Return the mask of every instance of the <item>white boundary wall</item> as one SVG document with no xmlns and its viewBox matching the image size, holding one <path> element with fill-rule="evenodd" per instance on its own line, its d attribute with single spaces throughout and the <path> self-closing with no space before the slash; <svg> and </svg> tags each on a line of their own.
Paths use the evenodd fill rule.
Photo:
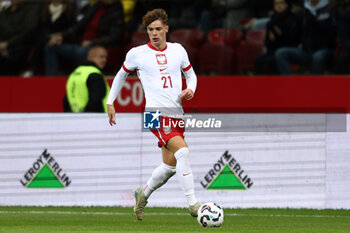
<svg viewBox="0 0 350 233">
<path fill-rule="evenodd" d="M 0 114 L 0 205 L 107 205 L 132 206 L 134 202 L 132 192 L 134 188 L 144 185 L 154 168 L 161 163 L 160 149 L 156 145 L 157 141 L 151 132 L 141 132 L 141 114 L 117 114 L 117 126 L 111 127 L 105 114 Z M 350 209 L 350 135 L 348 126 L 347 133 L 237 133 L 204 133 L 194 132 L 186 134 L 186 140 L 189 145 L 191 153 L 192 169 L 194 173 L 196 194 L 200 202 L 215 201 L 225 207 L 280 207 L 303 208 L 341 208 Z M 26 188 L 21 182 L 25 181 L 25 175 L 46 148 L 71 182 L 66 188 Z M 229 152 L 240 166 L 241 177 L 248 176 L 253 184 L 245 190 L 208 190 L 204 187 L 215 171 L 214 167 L 221 158 L 225 151 Z M 186 207 L 186 202 L 175 176 L 150 197 L 148 206 L 169 206 Z"/>
</svg>

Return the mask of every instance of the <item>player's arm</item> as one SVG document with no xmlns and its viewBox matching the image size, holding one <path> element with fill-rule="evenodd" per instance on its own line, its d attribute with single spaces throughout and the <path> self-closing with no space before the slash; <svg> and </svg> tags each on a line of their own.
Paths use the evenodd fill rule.
<svg viewBox="0 0 350 233">
<path fill-rule="evenodd" d="M 179 51 L 181 51 L 182 55 L 182 61 L 181 63 L 182 71 L 186 79 L 186 83 L 187 87 L 185 90 L 183 90 L 181 95 L 180 96 L 181 99 L 186 98 L 184 99 L 189 100 L 193 98 L 196 90 L 197 82 L 197 77 L 193 69 L 189 60 L 188 55 L 186 51 L 183 47 L 182 45 L 178 44 L 179 46 Z"/>
<path fill-rule="evenodd" d="M 185 98 L 187 100 L 193 99 L 197 84 L 197 77 L 191 65 L 189 65 L 189 66 L 183 69 L 183 73 L 186 79 L 186 82 L 187 88 L 183 90 L 181 95 L 180 97 L 181 99 Z"/>
<path fill-rule="evenodd" d="M 107 109 L 109 121 L 110 125 L 112 126 L 116 124 L 115 119 L 115 111 L 114 102 L 118 95 L 120 91 L 124 84 L 127 77 L 131 71 L 127 70 L 123 64 L 123 67 L 119 70 L 114 79 L 110 90 L 106 104 L 107 104 Z"/>
<path fill-rule="evenodd" d="M 114 102 L 121 90 L 124 84 L 126 79 L 129 74 L 133 73 L 132 69 L 133 70 L 135 70 L 137 66 L 136 61 L 135 63 L 136 57 L 135 59 L 136 54 L 134 49 L 132 49 L 127 53 L 126 58 L 121 68 L 116 75 L 113 81 L 108 97 L 106 104 L 107 104 L 107 109 L 109 120 L 110 125 L 116 124 L 115 119 L 115 113 Z"/>
</svg>

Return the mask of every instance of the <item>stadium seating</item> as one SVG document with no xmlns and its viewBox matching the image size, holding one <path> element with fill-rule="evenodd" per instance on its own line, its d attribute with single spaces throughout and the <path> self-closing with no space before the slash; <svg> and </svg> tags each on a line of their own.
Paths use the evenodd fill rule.
<svg viewBox="0 0 350 233">
<path fill-rule="evenodd" d="M 240 45 L 237 51 L 237 72 L 239 73 L 243 73 L 251 71 L 255 70 L 254 69 L 254 63 L 255 57 L 263 52 L 263 50 L 264 46 L 260 43 L 245 41 L 241 41 Z"/>
<path fill-rule="evenodd" d="M 213 42 L 217 42 L 226 44 L 232 48 L 233 49 L 237 49 L 239 45 L 239 43 L 243 38 L 243 34 L 240 30 L 234 29 L 212 29 L 208 34 L 208 41 Z"/>
<path fill-rule="evenodd" d="M 235 29 L 213 29 L 208 33 L 207 37 L 207 41 L 202 47 L 199 54 L 199 70 L 201 74 L 232 74 L 236 72 L 236 52 L 241 41 L 243 37 L 243 33 L 239 30 Z"/>
<path fill-rule="evenodd" d="M 199 49 L 201 46 L 204 40 L 205 35 L 204 34 L 201 30 L 197 29 L 179 29 L 169 32 L 168 37 L 168 41 L 171 42 L 177 42 L 182 44 L 186 44 L 195 48 Z"/>
<path fill-rule="evenodd" d="M 198 68 L 198 58 L 199 50 L 201 47 L 204 41 L 205 37 L 204 33 L 200 30 L 196 29 L 178 29 L 173 31 L 169 32 L 168 37 L 168 41 L 171 42 L 177 42 L 181 44 L 186 50 L 188 54 L 190 61 L 192 65 L 195 69 Z"/>
<path fill-rule="evenodd" d="M 223 43 L 218 43 L 208 42 L 204 44 L 199 53 L 199 74 L 232 74 L 235 67 L 234 56 L 234 50 Z"/>
<path fill-rule="evenodd" d="M 243 73 L 250 72 L 254 70 L 254 61 L 256 56 L 262 53 L 265 46 L 265 41 L 266 31 L 267 30 L 264 29 L 260 30 L 248 31 L 245 37 L 245 40 L 240 41 L 239 47 L 237 50 L 237 72 L 239 73 Z"/>
<path fill-rule="evenodd" d="M 124 32 L 122 40 L 120 45 L 117 45 L 110 48 L 108 48 L 108 56 L 107 63 L 105 69 L 104 68 L 105 73 L 114 75 L 118 70 L 122 62 L 123 58 L 123 50 L 122 48 L 129 43 L 130 39 L 130 35 L 128 32 Z"/>
<path fill-rule="evenodd" d="M 121 61 L 121 49 L 119 46 L 115 46 L 115 47 L 110 48 L 107 50 L 108 54 L 108 57 L 105 69 L 104 68 L 105 73 L 110 74 L 115 74 L 118 70 L 116 69 L 119 69 Z"/>
<path fill-rule="evenodd" d="M 245 37 L 246 41 L 251 42 L 252 42 L 264 45 L 265 41 L 266 34 L 266 30 L 265 29 L 262 29 L 258 30 L 248 31 Z"/>
<path fill-rule="evenodd" d="M 136 31 L 133 33 L 132 34 L 130 39 L 131 41 L 131 45 L 132 43 L 135 47 L 136 46 L 148 43 L 149 42 L 149 38 L 146 30 L 141 30 L 143 31 Z"/>
</svg>

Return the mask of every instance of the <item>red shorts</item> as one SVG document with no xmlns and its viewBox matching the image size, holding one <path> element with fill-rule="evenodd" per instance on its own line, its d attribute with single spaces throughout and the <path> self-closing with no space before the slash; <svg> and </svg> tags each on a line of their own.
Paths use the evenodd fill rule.
<svg viewBox="0 0 350 233">
<path fill-rule="evenodd" d="M 161 128 L 159 129 L 150 129 L 153 134 L 159 139 L 158 144 L 159 147 L 166 146 L 167 142 L 173 137 L 178 136 L 182 136 L 180 137 L 184 138 L 184 133 L 185 129 L 184 124 L 184 120 L 182 119 L 172 118 L 165 116 L 161 116 Z"/>
</svg>

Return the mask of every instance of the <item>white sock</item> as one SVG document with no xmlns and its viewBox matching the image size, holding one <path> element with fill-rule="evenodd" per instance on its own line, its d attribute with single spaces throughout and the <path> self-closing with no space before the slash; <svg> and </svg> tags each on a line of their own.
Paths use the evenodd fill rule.
<svg viewBox="0 0 350 233">
<path fill-rule="evenodd" d="M 144 189 L 144 193 L 147 199 L 151 194 L 152 192 L 160 187 L 168 181 L 168 179 L 174 175 L 176 171 L 176 169 L 174 166 L 170 166 L 166 164 L 162 163 L 161 165 L 154 169 L 151 176 L 147 182 L 147 183 Z"/>
<path fill-rule="evenodd" d="M 189 150 L 187 147 L 183 147 L 174 153 L 174 155 L 177 161 L 176 170 L 177 177 L 181 185 L 186 198 L 189 205 L 194 205 L 197 201 L 195 197 L 194 190 L 194 180 L 192 172 L 190 165 L 190 157 Z"/>
</svg>

